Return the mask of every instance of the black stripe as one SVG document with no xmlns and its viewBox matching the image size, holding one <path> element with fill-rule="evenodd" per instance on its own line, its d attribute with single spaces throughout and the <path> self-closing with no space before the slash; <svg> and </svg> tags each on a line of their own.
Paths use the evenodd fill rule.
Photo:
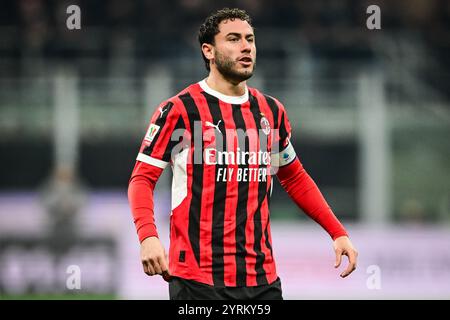
<svg viewBox="0 0 450 320">
<path fill-rule="evenodd" d="M 269 239 L 268 228 L 268 227 L 270 223 L 270 213 L 271 195 L 271 190 L 273 187 L 273 176 L 271 176 L 271 180 L 269 190 L 268 188 L 267 203 L 269 213 L 268 218 L 268 220 L 265 229 L 264 234 L 265 232 L 265 236 L 266 242 L 265 240 L 266 247 L 270 250 L 272 258 L 273 260 L 273 256 L 272 247 Z"/>
<path fill-rule="evenodd" d="M 274 128 L 272 129 L 278 129 L 278 116 L 279 108 L 274 99 L 268 95 L 264 95 L 265 98 L 272 112 L 274 123 Z M 268 228 L 270 223 L 270 213 L 269 215 L 266 227 L 264 232 L 266 240 L 265 243 L 266 243 L 266 247 L 270 250 L 272 258 L 273 258 L 273 252 L 271 244 L 269 238 Z M 270 210 L 271 195 L 269 193 L 268 198 L 268 206 Z M 273 188 L 273 185 L 270 187 Z M 273 184 L 273 180 L 271 183 Z"/>
<path fill-rule="evenodd" d="M 279 108 L 274 99 L 271 97 L 267 95 L 264 95 L 265 98 L 272 112 L 273 116 L 274 124 L 274 128 L 271 129 L 277 129 L 279 130 L 278 124 L 278 120 Z M 280 152 L 279 150 L 278 152 Z"/>
<path fill-rule="evenodd" d="M 193 170 L 192 175 L 192 185 L 191 187 L 192 197 L 189 209 L 189 223 L 188 230 L 189 240 L 195 257 L 199 266 L 200 266 L 200 248 L 199 244 L 200 240 L 200 224 L 201 200 L 203 185 L 203 164 L 192 161 L 193 165 L 192 166 Z M 192 138 L 191 141 L 191 146 L 194 136 L 194 121 L 201 121 L 199 110 L 190 94 L 186 92 L 186 94 L 179 96 L 184 105 L 188 115 Z M 204 147 L 201 145 L 197 147 Z M 200 144 L 203 144 L 202 140 Z"/>
<path fill-rule="evenodd" d="M 155 145 L 159 138 L 161 132 L 164 128 L 164 126 L 166 123 L 167 117 L 173 106 L 173 102 L 169 102 L 163 106 L 162 109 L 163 109 L 167 108 L 166 112 L 165 110 L 162 116 L 160 116 L 156 119 L 154 124 L 159 125 L 160 129 L 155 136 L 149 146 L 145 147 L 143 151 L 144 154 L 151 156 L 151 154 Z"/>
<path fill-rule="evenodd" d="M 274 121 L 274 129 L 277 129 L 278 127 L 278 114 L 279 108 L 274 99 L 271 97 L 267 95 L 264 95 L 265 98 L 272 112 Z"/>
<path fill-rule="evenodd" d="M 270 211 L 271 197 L 271 191 L 273 191 L 273 175 L 271 175 L 270 178 L 270 184 L 268 188 L 267 202 L 268 208 Z M 268 177 L 269 179 L 269 174 Z"/>
<path fill-rule="evenodd" d="M 216 178 L 214 193 L 212 215 L 212 260 L 213 282 L 215 286 L 224 286 L 224 228 L 225 208 L 226 198 L 227 182 L 222 180 L 218 181 Z M 219 128 L 222 134 L 222 139 L 219 137 L 220 133 L 215 129 L 216 142 L 223 140 L 223 144 L 218 143 L 215 148 L 218 150 L 226 150 L 226 135 L 224 121 L 221 112 L 218 99 L 204 92 L 202 92 L 206 99 L 212 118 L 213 123 L 217 125 L 220 120 Z M 226 164 L 222 165 L 216 164 L 216 176 L 219 169 L 223 170 L 228 168 Z"/>
<path fill-rule="evenodd" d="M 283 112 L 281 119 L 280 126 L 279 131 L 280 129 L 280 143 L 283 143 L 288 136 L 288 134 L 285 125 L 285 115 Z M 280 146 L 280 152 L 284 150 L 284 148 L 282 144 Z"/>
<path fill-rule="evenodd" d="M 265 236 L 266 242 L 265 240 L 266 247 L 270 249 L 272 260 L 273 258 L 273 253 L 271 244 L 269 238 L 268 227 L 270 223 L 270 215 L 269 215 L 265 230 Z"/>
<path fill-rule="evenodd" d="M 163 156 L 163 161 L 169 162 L 171 158 L 171 153 L 173 148 L 181 141 L 183 137 L 179 137 L 179 140 L 172 140 L 172 136 L 168 143 L 165 149 Z M 178 129 L 186 129 L 183 118 L 180 116 L 179 115 L 178 120 L 173 130 L 174 131 Z"/>
<path fill-rule="evenodd" d="M 247 256 L 246 245 L 246 235 L 245 231 L 247 220 L 247 207 L 248 197 L 249 183 L 244 181 L 238 181 L 238 195 L 236 215 L 236 229 L 235 233 L 236 245 L 236 265 L 237 269 L 236 274 L 236 286 L 246 286 L 247 284 L 246 280 L 247 276 L 245 256 Z M 243 129 L 246 133 L 246 126 L 241 109 L 241 105 L 232 105 L 233 113 L 233 118 L 235 123 L 236 129 Z M 248 136 L 245 136 L 244 145 L 239 144 L 241 151 L 248 151 L 249 147 L 249 141 Z M 249 165 L 241 165 L 238 166 L 241 171 Z"/>
<path fill-rule="evenodd" d="M 262 205 L 267 194 L 267 178 L 266 182 L 262 181 L 258 183 L 258 205 L 254 215 L 254 250 L 256 254 L 256 260 L 255 269 L 257 274 L 256 279 L 258 285 L 268 284 L 265 271 L 263 266 L 265 259 L 265 255 L 261 249 L 262 232 L 261 209 Z M 256 126 L 258 130 L 258 134 L 262 133 L 263 136 L 259 137 L 261 141 L 263 139 L 268 139 L 261 131 L 261 126 L 260 121 L 262 117 L 257 99 L 250 94 L 250 110 L 252 113 L 255 120 Z M 263 164 L 259 164 L 259 168 L 267 168 L 267 166 Z"/>
<path fill-rule="evenodd" d="M 278 129 L 278 116 L 279 108 L 274 99 L 268 95 L 264 95 L 265 98 L 271 110 L 273 116 L 274 124 L 274 128 L 272 129 Z M 268 228 L 270 223 L 270 213 L 269 215 L 266 227 L 264 232 L 266 240 L 265 243 L 266 243 L 266 247 L 270 250 L 272 258 L 273 258 L 273 253 L 271 244 L 269 238 Z M 270 208 L 271 196 L 269 193 L 267 201 L 268 201 L 269 210 Z M 273 179 L 271 183 L 273 184 Z M 273 185 L 270 187 L 273 188 Z"/>
</svg>

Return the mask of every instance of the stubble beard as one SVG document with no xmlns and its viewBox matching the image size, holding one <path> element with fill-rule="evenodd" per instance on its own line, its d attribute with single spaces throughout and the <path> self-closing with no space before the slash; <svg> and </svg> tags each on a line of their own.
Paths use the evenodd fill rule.
<svg viewBox="0 0 450 320">
<path fill-rule="evenodd" d="M 241 71 L 236 70 L 236 65 L 239 63 L 227 57 L 216 51 L 214 58 L 217 70 L 221 73 L 224 78 L 233 83 L 237 84 L 248 79 L 252 76 L 256 66 L 256 62 L 254 59 L 253 67 L 251 70 L 247 70 Z"/>
</svg>

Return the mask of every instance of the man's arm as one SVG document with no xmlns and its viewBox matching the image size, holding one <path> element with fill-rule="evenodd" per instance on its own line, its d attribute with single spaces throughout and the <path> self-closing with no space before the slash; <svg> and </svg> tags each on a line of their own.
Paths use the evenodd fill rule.
<svg viewBox="0 0 450 320">
<path fill-rule="evenodd" d="M 282 186 L 298 206 L 309 216 L 324 228 L 334 240 L 341 236 L 346 236 L 348 235 L 345 229 L 331 210 L 315 183 L 303 167 L 299 159 L 297 157 L 293 162 L 278 169 L 277 176 Z"/>
<path fill-rule="evenodd" d="M 134 221 L 139 240 L 142 243 L 147 237 L 158 237 L 157 229 L 155 224 L 154 215 L 154 210 L 153 191 L 158 180 L 164 169 L 139 161 L 136 162 L 133 172 L 129 181 L 128 192 L 128 198 Z"/>
<path fill-rule="evenodd" d="M 148 275 L 152 276 L 156 274 L 162 274 L 165 280 L 169 279 L 168 259 L 164 248 L 159 240 L 154 218 L 154 207 L 153 194 L 156 183 L 164 169 L 139 161 L 137 161 L 129 182 L 128 193 L 128 197 L 139 240 L 141 244 L 140 256 L 144 272 Z"/>
<path fill-rule="evenodd" d="M 184 130 L 185 128 L 181 115 L 173 101 L 165 101 L 157 107 L 152 116 L 148 128 L 141 145 L 133 172 L 129 182 L 128 195 L 130 205 L 136 228 L 141 246 L 141 259 L 145 273 L 149 275 L 162 274 L 165 280 L 169 280 L 168 261 L 165 251 L 159 239 L 154 219 L 154 214 L 153 191 L 158 180 L 164 169 L 170 163 L 172 150 L 179 143 L 171 138 L 175 130 L 180 129 Z"/>
<path fill-rule="evenodd" d="M 330 235 L 334 241 L 334 247 L 336 255 L 336 259 L 335 268 L 340 266 L 342 255 L 347 255 L 349 259 L 349 265 L 345 271 L 341 273 L 341 277 L 345 277 L 351 273 L 356 267 L 357 253 L 350 241 L 347 233 L 345 229 L 336 217 L 328 205 L 317 186 L 305 170 L 297 156 L 290 140 L 291 134 L 291 127 L 290 122 L 283 104 L 274 98 L 270 98 L 278 109 L 278 131 L 275 132 L 274 139 L 275 150 L 283 150 L 277 153 L 272 153 L 272 164 L 278 169 L 277 176 L 280 182 L 283 187 L 298 206 L 308 215 L 325 229 Z"/>
<path fill-rule="evenodd" d="M 282 186 L 298 206 L 309 216 L 323 227 L 327 231 L 334 241 L 334 247 L 336 255 L 336 261 L 335 266 L 336 268 L 340 266 L 342 255 L 347 255 L 349 259 L 349 265 L 345 271 L 341 273 L 341 277 L 346 277 L 356 269 L 357 252 L 354 248 L 343 225 L 339 221 L 332 211 L 315 183 L 303 167 L 299 159 L 295 156 L 295 160 L 288 164 L 279 168 L 277 176 Z"/>
</svg>

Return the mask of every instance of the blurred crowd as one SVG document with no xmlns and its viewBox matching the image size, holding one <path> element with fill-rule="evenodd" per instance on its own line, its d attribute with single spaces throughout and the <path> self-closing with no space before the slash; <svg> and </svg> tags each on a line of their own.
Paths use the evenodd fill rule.
<svg viewBox="0 0 450 320">
<path fill-rule="evenodd" d="M 450 47 L 448 32 L 450 28 L 450 2 L 446 0 L 400 0 L 396 1 L 378 0 L 317 0 L 313 1 L 269 0 L 236 0 L 232 1 L 182 0 L 137 0 L 133 1 L 111 0 L 73 0 L 69 1 L 53 0 L 28 0 L 8 1 L 2 0 L 1 5 L 1 29 L 0 57 L 9 59 L 10 63 L 2 65 L 2 72 L 16 73 L 14 61 L 24 57 L 40 57 L 61 59 L 86 58 L 100 58 L 104 60 L 120 57 L 129 57 L 147 59 L 169 58 L 190 55 L 199 55 L 196 34 L 199 26 L 207 15 L 216 9 L 224 7 L 238 7 L 246 9 L 253 18 L 258 38 L 269 39 L 267 43 L 263 42 L 262 56 L 283 58 L 288 43 L 275 43 L 273 39 L 290 41 L 297 40 L 301 44 L 306 44 L 314 55 L 326 58 L 353 59 L 371 59 L 373 55 L 373 37 L 369 37 L 366 22 L 368 15 L 365 11 L 369 5 L 376 4 L 381 8 L 382 32 L 403 35 L 423 41 L 429 50 L 430 59 L 439 59 L 439 68 L 450 69 L 450 60 L 445 53 Z M 82 30 L 75 32 L 66 29 L 67 7 L 72 4 L 80 5 L 82 15 Z"/>
<path fill-rule="evenodd" d="M 420 71 L 420 76 L 450 99 L 448 81 L 443 81 L 450 76 L 450 59 L 446 53 L 450 48 L 450 2 L 446 0 L 400 0 L 396 1 L 378 0 L 317 0 L 313 1 L 269 0 L 235 0 L 231 1 L 183 0 L 136 0 L 132 1 L 112 0 L 20 0 L 16 1 L 2 0 L 0 15 L 0 68 L 2 76 L 13 77 L 19 74 L 26 75 L 30 73 L 30 64 L 23 64 L 24 59 L 42 59 L 46 61 L 65 60 L 74 63 L 80 59 L 96 59 L 95 67 L 85 63 L 78 66 L 82 76 L 108 76 L 112 66 L 117 65 L 117 60 L 140 61 L 128 65 L 127 74 L 139 78 L 142 74 L 143 66 L 161 59 L 200 58 L 199 48 L 196 37 L 198 27 L 211 12 L 222 7 L 238 7 L 248 10 L 255 24 L 260 59 L 278 59 L 281 77 L 286 69 L 285 58 L 293 48 L 304 48 L 315 58 L 322 58 L 327 61 L 366 62 L 377 58 L 376 51 L 383 47 L 378 40 L 379 36 L 393 37 L 394 41 L 411 41 L 413 51 L 423 51 L 421 64 L 426 64 Z M 77 4 L 81 9 L 82 30 L 71 31 L 66 28 L 67 6 Z M 371 31 L 366 28 L 367 6 L 377 4 L 381 10 L 381 31 Z M 174 72 L 179 68 L 173 65 Z"/>
</svg>

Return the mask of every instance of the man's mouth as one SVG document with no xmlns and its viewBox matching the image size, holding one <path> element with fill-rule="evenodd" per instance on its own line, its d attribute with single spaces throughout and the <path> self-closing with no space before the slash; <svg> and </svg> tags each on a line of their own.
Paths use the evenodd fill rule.
<svg viewBox="0 0 450 320">
<path fill-rule="evenodd" d="M 243 57 L 238 60 L 242 65 L 246 66 L 250 66 L 252 63 L 252 58 L 250 57 Z"/>
</svg>

